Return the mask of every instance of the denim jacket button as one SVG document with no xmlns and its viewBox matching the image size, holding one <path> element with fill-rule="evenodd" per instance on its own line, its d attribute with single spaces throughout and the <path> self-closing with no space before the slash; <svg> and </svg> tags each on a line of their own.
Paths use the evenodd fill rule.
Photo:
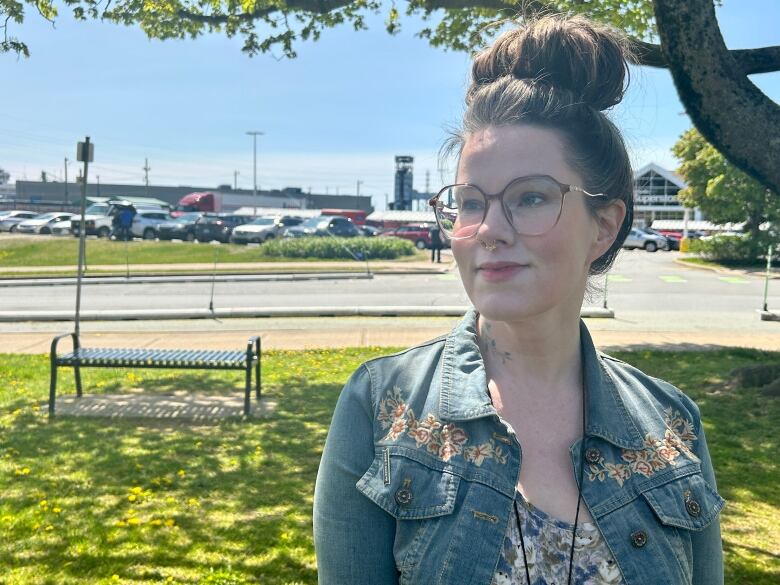
<svg viewBox="0 0 780 585">
<path fill-rule="evenodd" d="M 693 517 L 697 517 L 700 515 L 701 509 L 699 504 L 696 500 L 688 499 L 685 504 L 688 513 Z"/>
<path fill-rule="evenodd" d="M 640 548 L 646 545 L 648 538 L 645 532 L 640 530 L 635 532 L 631 534 L 631 540 L 633 547 Z"/>
<path fill-rule="evenodd" d="M 585 454 L 585 458 L 589 463 L 594 464 L 598 463 L 601 458 L 601 454 L 599 448 L 591 447 L 586 450 Z"/>
<path fill-rule="evenodd" d="M 407 488 L 402 488 L 397 490 L 395 494 L 395 499 L 398 504 L 403 505 L 407 505 L 412 501 L 413 497 L 411 490 Z"/>
</svg>

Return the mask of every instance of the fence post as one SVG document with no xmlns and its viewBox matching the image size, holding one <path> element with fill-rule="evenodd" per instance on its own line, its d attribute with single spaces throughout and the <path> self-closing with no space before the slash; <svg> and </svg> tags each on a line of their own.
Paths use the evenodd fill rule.
<svg viewBox="0 0 780 585">
<path fill-rule="evenodd" d="M 764 292 L 763 307 L 762 311 L 767 312 L 768 310 L 768 288 L 770 277 L 771 272 L 772 252 L 772 245 L 770 244 L 768 248 L 767 261 Z"/>
</svg>

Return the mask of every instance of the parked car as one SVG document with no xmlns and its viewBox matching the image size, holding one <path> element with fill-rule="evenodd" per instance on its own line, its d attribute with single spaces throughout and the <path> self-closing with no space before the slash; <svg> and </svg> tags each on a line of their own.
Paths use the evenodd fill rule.
<svg viewBox="0 0 780 585">
<path fill-rule="evenodd" d="M 379 235 L 384 236 L 389 236 L 402 238 L 413 242 L 417 248 L 421 250 L 431 248 L 432 242 L 429 234 L 432 224 L 409 224 L 386 230 Z M 446 248 L 450 246 L 449 242 L 446 238 L 442 238 L 442 247 Z"/>
<path fill-rule="evenodd" d="M 18 225 L 20 223 L 27 220 L 32 219 L 38 215 L 40 215 L 32 211 L 14 210 L 0 219 L 0 232 L 15 232 Z"/>
<path fill-rule="evenodd" d="M 72 235 L 71 224 L 72 219 L 67 219 L 54 223 L 51 227 L 51 231 L 52 235 L 59 236 Z M 76 217 L 75 213 L 72 217 Z"/>
<path fill-rule="evenodd" d="M 254 216 L 226 214 L 206 214 L 197 221 L 195 225 L 195 236 L 198 241 L 203 242 L 209 242 L 215 240 L 225 243 L 229 242 L 231 234 L 234 228 L 247 222 L 252 220 Z"/>
<path fill-rule="evenodd" d="M 74 214 L 66 212 L 49 212 L 21 222 L 17 224 L 15 231 L 18 233 L 43 234 L 51 234 L 54 224 L 70 219 Z"/>
<path fill-rule="evenodd" d="M 285 237 L 329 236 L 327 235 L 342 237 L 354 237 L 361 234 L 349 218 L 338 216 L 332 216 L 320 215 L 320 216 L 309 218 L 298 225 L 288 228 L 285 232 Z"/>
<path fill-rule="evenodd" d="M 664 234 L 651 228 L 641 228 L 641 231 L 645 232 L 645 233 L 659 236 L 665 239 L 665 245 L 661 248 L 667 251 L 675 250 L 679 250 L 680 239 L 668 234 Z"/>
<path fill-rule="evenodd" d="M 132 204 L 120 198 L 103 203 L 96 203 L 89 206 L 85 211 L 85 230 L 87 235 L 97 235 L 98 237 L 107 238 L 112 234 L 113 228 L 113 217 L 119 208 Z M 149 204 L 133 204 L 137 212 L 146 211 L 160 212 L 164 213 L 169 217 L 167 210 L 160 206 Z M 80 212 L 73 216 L 71 223 L 71 230 L 74 236 L 78 237 L 80 232 Z"/>
<path fill-rule="evenodd" d="M 173 218 L 165 211 L 156 209 L 152 210 L 148 209 L 140 209 L 133 218 L 131 226 L 131 234 L 136 237 L 140 237 L 146 240 L 152 240 L 157 238 L 158 232 L 158 225 L 163 222 L 169 221 Z"/>
<path fill-rule="evenodd" d="M 169 240 L 178 239 L 186 241 L 195 241 L 195 226 L 197 222 L 204 214 L 200 212 L 189 212 L 159 224 L 157 228 L 158 232 L 157 237 L 161 240 Z"/>
<path fill-rule="evenodd" d="M 378 235 L 381 233 L 381 229 L 373 226 L 365 225 L 361 225 L 363 226 L 358 226 L 359 231 L 361 231 L 361 235 L 368 237 L 373 237 Z"/>
<path fill-rule="evenodd" d="M 262 243 L 274 238 L 278 237 L 285 228 L 282 224 L 279 218 L 271 217 L 259 217 L 253 219 L 247 223 L 234 228 L 230 237 L 230 241 L 237 244 L 258 243 Z"/>
<path fill-rule="evenodd" d="M 626 249 L 631 249 L 642 248 L 649 252 L 654 252 L 667 246 L 667 240 L 663 235 L 659 235 L 648 233 L 639 228 L 631 228 L 631 229 L 622 247 Z"/>
</svg>

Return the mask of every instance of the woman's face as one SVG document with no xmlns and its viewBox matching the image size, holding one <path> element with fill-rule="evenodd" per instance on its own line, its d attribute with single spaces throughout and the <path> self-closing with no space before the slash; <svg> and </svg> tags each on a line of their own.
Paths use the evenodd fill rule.
<svg viewBox="0 0 780 585">
<path fill-rule="evenodd" d="M 491 201 L 484 221 L 475 237 L 452 241 L 451 245 L 466 292 L 477 310 L 490 320 L 507 321 L 521 320 L 555 310 L 563 310 L 567 315 L 580 309 L 590 264 L 611 246 L 599 237 L 599 224 L 586 207 L 583 193 L 571 192 L 564 197 L 564 205 L 558 223 L 547 233 L 537 236 L 519 236 L 506 218 L 497 200 Z M 548 175 L 563 183 L 583 186 L 583 178 L 565 162 L 563 143 L 555 131 L 532 126 L 504 126 L 487 128 L 468 136 L 461 153 L 456 182 L 475 184 L 488 194 L 498 193 L 514 178 L 532 175 Z M 517 265 L 505 270 L 489 270 L 483 263 L 511 262 Z M 489 251 L 481 245 L 480 240 L 496 244 L 495 250 Z"/>
</svg>

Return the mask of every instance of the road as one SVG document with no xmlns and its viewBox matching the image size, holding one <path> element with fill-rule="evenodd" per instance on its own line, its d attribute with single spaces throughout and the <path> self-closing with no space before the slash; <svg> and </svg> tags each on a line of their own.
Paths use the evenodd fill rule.
<svg viewBox="0 0 780 585">
<path fill-rule="evenodd" d="M 676 312 L 716 314 L 720 315 L 752 313 L 761 307 L 764 283 L 761 278 L 726 276 L 709 271 L 684 267 L 674 262 L 679 253 L 648 253 L 640 250 L 622 252 L 606 283 L 608 306 L 618 312 Z M 214 308 L 398 306 L 457 306 L 469 303 L 456 271 L 438 275 L 376 275 L 373 279 L 323 280 L 292 282 L 217 282 L 214 286 Z M 205 308 L 209 306 L 212 286 L 209 282 L 153 283 L 86 284 L 83 289 L 82 308 L 88 310 L 134 309 L 178 309 Z M 50 287 L 17 287 L 0 289 L 0 311 L 72 310 L 75 305 L 75 286 L 59 285 Z M 599 306 L 603 303 L 604 278 L 593 279 L 596 291 L 585 304 Z M 780 282 L 770 284 L 770 307 L 780 307 Z"/>
</svg>

